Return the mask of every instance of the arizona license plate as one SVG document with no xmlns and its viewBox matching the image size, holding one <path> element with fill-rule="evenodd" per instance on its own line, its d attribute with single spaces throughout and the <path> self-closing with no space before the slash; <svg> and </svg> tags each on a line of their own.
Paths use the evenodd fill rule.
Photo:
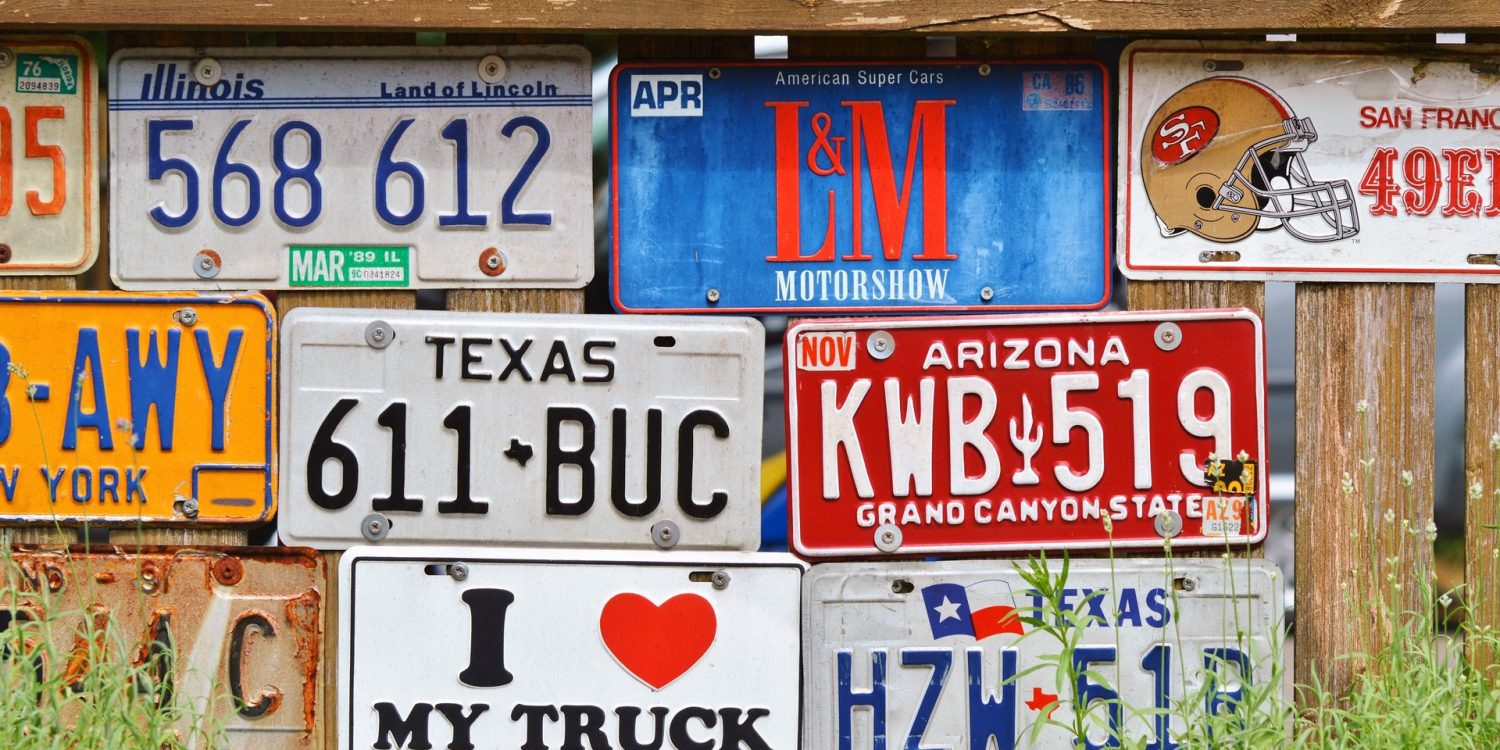
<svg viewBox="0 0 1500 750">
<path fill-rule="evenodd" d="M 1074 560 L 1063 579 L 1057 562 L 1049 568 L 1057 599 L 1043 599 L 1008 561 L 968 561 L 830 564 L 814 566 L 804 581 L 804 747 L 832 750 L 875 750 L 879 748 L 976 748 L 1173 747 L 1190 721 L 1208 712 L 1234 711 L 1250 685 L 1271 681 L 1281 639 L 1282 590 L 1275 564 L 1262 560 Z M 1075 643 L 1068 653 L 1056 637 L 1022 618 L 1042 619 Z M 1071 633 L 1063 610 L 1087 625 L 1083 634 Z M 1057 673 L 1058 659 L 1077 670 L 1074 676 Z M 1086 738 L 1069 730 L 1082 725 Z"/>
<path fill-rule="evenodd" d="M 1151 41 L 1130 45 L 1121 59 L 1122 99 L 1127 112 L 1120 128 L 1121 269 L 1130 278 L 1270 279 L 1309 281 L 1452 281 L 1500 284 L 1500 246 L 1495 229 L 1500 218 L 1500 89 L 1494 79 L 1496 48 L 1462 45 L 1399 53 L 1382 46 Z"/>
<path fill-rule="evenodd" d="M 591 278 L 593 266 L 590 69 L 588 51 L 575 45 L 494 47 L 139 49 L 123 50 L 111 60 L 111 267 L 117 285 L 131 289 L 335 287 L 339 288 L 580 287 Z"/>
<path fill-rule="evenodd" d="M 286 548 L 225 548 L 208 551 L 172 549 L 104 552 L 94 551 L 51 552 L 13 551 L 4 566 L 11 586 L 0 619 L 0 632 L 33 627 L 25 622 L 49 622 L 46 633 L 25 639 L 38 645 L 35 660 L 44 681 L 61 677 L 66 684 L 84 689 L 92 633 L 100 648 L 115 649 L 140 667 L 148 654 L 172 652 L 172 661 L 146 667 L 182 707 L 205 712 L 202 723 L 222 727 L 230 749 L 241 750 L 309 750 L 322 747 L 326 712 L 320 700 L 325 675 L 321 666 L 325 617 L 326 575 L 321 557 L 311 550 Z"/>
<path fill-rule="evenodd" d="M 98 156 L 97 67 L 92 46 L 80 37 L 2 36 L 0 46 L 6 64 L 0 68 L 0 274 L 74 274 L 90 268 L 97 254 L 99 238 Z"/>
<path fill-rule="evenodd" d="M 1160 547 L 1167 536 L 1179 547 L 1260 541 L 1267 531 L 1264 348 L 1260 319 L 1242 311 L 1116 313 L 1069 316 L 871 319 L 801 323 L 786 334 L 790 511 L 793 549 L 807 556 L 958 553 L 1010 550 Z"/>
<path fill-rule="evenodd" d="M 389 549 L 360 548 L 344 555 L 340 568 L 339 748 L 419 746 L 497 748 L 726 748 L 797 750 L 800 704 L 800 566 L 790 555 L 685 553 L 670 555 L 589 552 Z"/>
<path fill-rule="evenodd" d="M 987 62 L 921 60 L 854 64 L 766 62 L 679 65 L 637 64 L 616 66 L 611 82 L 613 291 L 616 308 L 631 312 L 907 312 L 941 310 L 1089 309 L 1103 306 L 1109 297 L 1109 92 L 1102 64 L 1076 60 Z"/>
<path fill-rule="evenodd" d="M 113 293 L 29 294 L 10 292 L 0 297 L 0 380 L 0 523 L 132 523 L 251 524 L 269 520 L 275 511 L 274 378 L 274 312 L 264 298 L 254 295 L 137 295 Z"/>
<path fill-rule="evenodd" d="M 278 532 L 292 543 L 337 549 L 368 541 L 585 546 L 757 549 L 759 542 L 759 472 L 765 334 L 754 319 L 698 319 L 297 309 L 285 318 L 282 340 L 286 376 L 282 394 L 285 497 Z"/>
</svg>

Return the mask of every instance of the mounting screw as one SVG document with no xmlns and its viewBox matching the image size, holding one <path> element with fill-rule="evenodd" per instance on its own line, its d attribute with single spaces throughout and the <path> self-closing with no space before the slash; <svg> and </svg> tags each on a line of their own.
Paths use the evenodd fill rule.
<svg viewBox="0 0 1500 750">
<path fill-rule="evenodd" d="M 993 289 L 988 286 L 981 288 L 980 295 L 981 300 L 987 302 L 992 300 L 994 295 Z"/>
<path fill-rule="evenodd" d="M 190 327 L 196 324 L 198 317 L 196 311 L 192 308 L 182 308 L 175 311 L 172 316 L 174 320 L 184 326 Z"/>
<path fill-rule="evenodd" d="M 1197 582 L 1195 578 L 1191 577 L 1184 577 L 1180 579 L 1180 586 L 1182 591 L 1187 592 L 1195 591 L 1197 587 Z"/>
<path fill-rule="evenodd" d="M 709 78 L 712 80 L 718 80 L 721 75 L 721 70 L 717 67 L 711 67 L 708 72 Z"/>
<path fill-rule="evenodd" d="M 183 501 L 182 507 L 182 511 L 185 516 L 190 519 L 194 519 L 198 517 L 199 513 L 199 502 L 194 498 L 189 498 Z"/>
<path fill-rule="evenodd" d="M 466 564 L 462 563 L 453 563 L 448 566 L 448 575 L 455 581 L 462 581 L 466 580 L 469 574 L 469 570 Z"/>
<path fill-rule="evenodd" d="M 193 266 L 195 274 L 201 278 L 207 279 L 216 277 L 219 273 L 222 265 L 221 258 L 215 250 L 205 249 L 200 251 L 195 255 Z"/>
<path fill-rule="evenodd" d="M 380 320 L 375 320 L 368 324 L 365 330 L 365 340 L 371 348 L 381 349 L 385 348 L 393 342 L 396 336 L 394 329 L 387 322 Z"/>
<path fill-rule="evenodd" d="M 508 266 L 508 259 L 497 247 L 488 247 L 479 255 L 478 267 L 481 272 L 488 276 L 498 276 L 504 273 Z"/>
<path fill-rule="evenodd" d="M 214 580 L 223 585 L 230 586 L 238 584 L 243 578 L 243 566 L 237 558 L 230 556 L 226 556 L 215 561 L 211 567 L 211 572 Z"/>
<path fill-rule="evenodd" d="M 1181 533 L 1183 525 L 1180 515 L 1176 511 L 1166 510 L 1156 515 L 1154 523 L 1155 532 L 1164 539 L 1170 539 Z"/>
<path fill-rule="evenodd" d="M 214 59 L 205 57 L 197 61 L 193 67 L 193 76 L 198 83 L 204 86 L 212 86 L 221 80 L 222 69 L 219 63 Z"/>
<path fill-rule="evenodd" d="M 656 523 L 652 526 L 650 532 L 653 542 L 662 549 L 669 549 L 677 545 L 680 538 L 678 525 L 671 520 L 664 520 Z"/>
<path fill-rule="evenodd" d="M 872 358 L 879 360 L 887 359 L 894 353 L 895 343 L 891 334 L 885 331 L 876 331 L 870 335 L 867 341 L 867 350 Z"/>
<path fill-rule="evenodd" d="M 364 517 L 361 523 L 361 533 L 368 541 L 375 542 L 383 540 L 388 535 L 391 525 L 390 520 L 381 513 L 372 513 Z"/>
<path fill-rule="evenodd" d="M 12 248 L 8 244 L 0 243 L 0 264 L 9 263 L 13 256 Z"/>
<path fill-rule="evenodd" d="M 716 288 L 709 288 L 706 293 L 706 298 L 708 302 L 712 304 L 717 303 L 720 299 L 720 291 Z"/>
<path fill-rule="evenodd" d="M 14 53 L 8 48 L 0 48 L 0 68 L 10 67 L 14 60 Z"/>
<path fill-rule="evenodd" d="M 983 63 L 978 66 L 978 72 L 980 76 L 989 76 L 991 73 L 991 66 L 987 63 Z"/>
<path fill-rule="evenodd" d="M 1163 322 L 1156 328 L 1154 336 L 1157 346 L 1164 351 L 1172 351 L 1180 346 L 1182 339 L 1182 333 L 1180 328 L 1177 324 L 1170 322 Z"/>
<path fill-rule="evenodd" d="M 902 543 L 902 531 L 893 524 L 884 524 L 876 529 L 874 537 L 875 546 L 881 551 L 889 553 L 897 551 Z"/>
<path fill-rule="evenodd" d="M 712 586 L 717 590 L 721 590 L 726 589 L 730 581 L 730 576 L 728 572 L 724 570 L 717 570 L 712 573 L 710 578 Z"/>
<path fill-rule="evenodd" d="M 1217 62 L 1214 60 L 1205 60 L 1203 63 L 1203 67 L 1206 72 L 1215 72 L 1217 69 Z"/>
<path fill-rule="evenodd" d="M 497 83 L 505 77 L 507 70 L 507 66 L 504 60 L 499 55 L 491 54 L 483 57 L 479 62 L 478 73 L 481 80 L 491 84 Z"/>
<path fill-rule="evenodd" d="M 142 566 L 138 575 L 139 587 L 143 593 L 150 594 L 156 592 L 160 585 L 157 568 L 154 563 L 146 562 Z"/>
</svg>

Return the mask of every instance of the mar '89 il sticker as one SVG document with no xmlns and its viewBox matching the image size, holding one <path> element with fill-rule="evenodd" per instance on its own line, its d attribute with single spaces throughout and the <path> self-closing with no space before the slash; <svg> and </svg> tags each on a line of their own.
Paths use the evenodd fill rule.
<svg viewBox="0 0 1500 750">
<path fill-rule="evenodd" d="M 1475 64 L 1492 58 L 1495 50 L 1394 54 L 1348 45 L 1151 42 L 1132 44 L 1121 59 L 1124 120 L 1120 129 L 1120 266 L 1130 278 L 1219 278 L 1301 280 L 1395 280 L 1407 277 L 1500 284 L 1500 90 Z"/>
</svg>

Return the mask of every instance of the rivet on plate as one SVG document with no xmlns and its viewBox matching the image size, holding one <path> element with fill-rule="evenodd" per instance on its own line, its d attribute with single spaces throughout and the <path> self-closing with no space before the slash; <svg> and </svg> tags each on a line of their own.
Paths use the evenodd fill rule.
<svg viewBox="0 0 1500 750">
<path fill-rule="evenodd" d="M 1164 351 L 1172 351 L 1180 346 L 1182 339 L 1182 333 L 1180 328 L 1177 324 L 1170 322 L 1164 322 L 1157 326 L 1154 336 L 1157 346 Z"/>
<path fill-rule="evenodd" d="M 149 594 L 154 593 L 159 587 L 160 583 L 157 569 L 154 563 L 147 562 L 143 564 L 138 575 L 139 587 L 142 592 Z"/>
<path fill-rule="evenodd" d="M 983 63 L 978 66 L 978 74 L 981 76 L 989 76 L 991 73 L 991 66 L 987 63 Z"/>
<path fill-rule="evenodd" d="M 883 552 L 891 553 L 897 551 L 902 544 L 903 539 L 901 530 L 893 524 L 883 524 L 875 529 L 874 540 L 876 548 Z"/>
<path fill-rule="evenodd" d="M 983 301 L 987 302 L 992 300 L 994 295 L 993 289 L 988 286 L 981 288 L 980 296 Z"/>
<path fill-rule="evenodd" d="M 190 519 L 195 519 L 199 514 L 199 502 L 194 498 L 187 498 L 182 505 L 182 511 L 185 516 Z"/>
<path fill-rule="evenodd" d="M 182 308 L 175 311 L 172 316 L 175 321 L 184 326 L 190 327 L 196 324 L 198 317 L 196 311 L 192 308 Z"/>
<path fill-rule="evenodd" d="M 453 563 L 448 566 L 448 573 L 451 578 L 456 581 L 462 581 L 466 580 L 469 574 L 469 570 L 466 564 L 462 563 Z"/>
<path fill-rule="evenodd" d="M 717 303 L 720 299 L 720 293 L 718 289 L 714 288 L 709 288 L 706 293 L 706 298 L 709 303 Z"/>
<path fill-rule="evenodd" d="M 712 80 L 718 80 L 721 75 L 721 70 L 717 67 L 711 67 L 708 72 L 709 78 Z"/>
<path fill-rule="evenodd" d="M 381 349 L 385 348 L 393 342 L 396 335 L 394 330 L 387 322 L 380 320 L 375 320 L 368 324 L 365 330 L 365 340 L 371 348 Z"/>
<path fill-rule="evenodd" d="M 363 518 L 361 522 L 361 533 L 368 541 L 375 542 L 383 540 L 388 534 L 391 526 L 390 521 L 387 517 L 379 513 L 371 513 Z"/>
<path fill-rule="evenodd" d="M 893 337 L 887 331 L 876 331 L 870 335 L 867 341 L 867 350 L 872 357 L 878 360 L 885 360 L 894 354 L 895 344 Z"/>
<path fill-rule="evenodd" d="M 207 279 L 216 277 L 221 270 L 222 262 L 218 253 L 211 249 L 203 249 L 196 254 L 193 263 L 194 273 L 201 278 Z"/>
<path fill-rule="evenodd" d="M 1156 515 L 1154 522 L 1154 530 L 1160 537 L 1167 539 L 1175 537 L 1181 533 L 1183 525 L 1181 517 L 1176 511 L 1166 510 Z"/>
<path fill-rule="evenodd" d="M 650 532 L 653 542 L 662 549 L 669 549 L 677 545 L 680 539 L 679 529 L 675 522 L 668 520 L 664 520 L 656 523 L 652 526 Z"/>
<path fill-rule="evenodd" d="M 193 65 L 193 74 L 195 81 L 204 86 L 212 86 L 221 80 L 222 69 L 219 63 L 211 58 L 202 58 Z"/>
<path fill-rule="evenodd" d="M 8 244 L 0 243 L 0 264 L 9 263 L 13 256 L 12 248 Z"/>
<path fill-rule="evenodd" d="M 717 590 L 722 590 L 728 587 L 730 580 L 730 576 L 728 572 L 724 570 L 715 570 L 711 576 L 711 585 Z"/>
<path fill-rule="evenodd" d="M 9 48 L 0 48 L 0 68 L 10 67 L 14 60 L 14 53 Z"/>
<path fill-rule="evenodd" d="M 507 63 L 498 55 L 493 54 L 482 57 L 477 68 L 480 79 L 491 84 L 497 83 L 505 77 L 507 70 Z"/>
<path fill-rule="evenodd" d="M 508 260 L 504 253 L 495 247 L 487 247 L 480 253 L 478 264 L 479 271 L 488 276 L 499 276 L 505 272 L 508 266 Z"/>
<path fill-rule="evenodd" d="M 223 585 L 230 586 L 238 584 L 243 578 L 243 566 L 238 559 L 232 556 L 225 556 L 214 562 L 210 569 L 214 580 Z"/>
</svg>

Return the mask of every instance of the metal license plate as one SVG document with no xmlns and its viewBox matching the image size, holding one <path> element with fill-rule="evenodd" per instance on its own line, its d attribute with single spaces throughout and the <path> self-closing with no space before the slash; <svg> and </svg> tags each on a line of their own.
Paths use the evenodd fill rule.
<svg viewBox="0 0 1500 750">
<path fill-rule="evenodd" d="M 686 553 L 670 555 L 589 552 L 387 549 L 360 548 L 344 555 L 340 569 L 339 744 L 341 748 L 399 747 L 562 748 L 797 748 L 800 700 L 801 566 L 782 554 Z"/>
<path fill-rule="evenodd" d="M 907 312 L 945 310 L 1085 309 L 1103 307 L 1109 296 L 1109 80 L 1098 62 L 1076 60 L 998 61 L 917 61 L 848 64 L 764 62 L 675 65 L 618 65 L 611 83 L 613 277 L 615 306 L 628 312 Z"/>
<path fill-rule="evenodd" d="M 790 519 L 793 549 L 807 556 L 957 553 L 1069 548 L 1080 549 L 1160 547 L 1168 535 L 1176 546 L 1221 546 L 1262 540 L 1267 527 L 1264 347 L 1260 320 L 1248 310 L 976 318 L 810 321 L 793 327 L 786 336 Z"/>
<path fill-rule="evenodd" d="M 1019 618 L 1037 618 L 1046 610 L 1009 561 L 970 561 L 830 564 L 814 566 L 804 580 L 804 747 L 849 750 L 885 748 L 1072 748 L 1086 745 L 1069 731 L 1077 711 L 1082 711 L 1088 746 L 1172 747 L 1186 724 L 1181 710 L 1232 710 L 1247 685 L 1272 680 L 1283 600 L 1278 570 L 1266 560 L 1073 560 L 1062 588 L 1063 604 L 1089 623 L 1071 655 L 1079 670 L 1091 673 L 1074 681 L 1056 672 L 1056 660 L 1065 653 L 1056 638 Z M 1044 726 L 1033 739 L 1032 728 L 1047 719 L 1063 724 Z M 1044 619 L 1059 624 L 1055 611 Z"/>
<path fill-rule="evenodd" d="M 15 598 L 0 615 L 0 632 L 15 626 L 15 620 L 48 620 L 54 659 L 42 658 L 40 664 L 45 679 L 52 679 L 50 670 L 66 669 L 68 682 L 83 679 L 78 665 L 87 670 L 89 643 L 80 636 L 89 623 L 121 640 L 128 658 L 167 648 L 176 649 L 171 671 L 156 672 L 158 679 L 168 682 L 177 702 L 206 712 L 205 720 L 223 728 L 229 743 L 222 747 L 247 750 L 293 750 L 323 748 L 326 714 L 322 703 L 325 570 L 321 557 L 311 550 L 286 548 L 223 548 L 212 550 L 134 548 L 130 551 L 94 551 L 50 552 L 12 551 L 6 570 Z"/>
<path fill-rule="evenodd" d="M 0 36 L 0 54 L 6 63 L 0 67 L 0 271 L 7 275 L 74 274 L 90 268 L 97 254 L 99 241 L 98 152 L 98 71 L 92 46 L 80 37 Z"/>
<path fill-rule="evenodd" d="M 284 501 L 278 532 L 293 543 L 334 550 L 369 541 L 755 550 L 759 544 L 759 468 L 763 390 L 764 335 L 760 323 L 748 318 L 698 319 L 297 309 L 285 318 L 282 345 L 287 376 L 283 386 Z"/>
<path fill-rule="evenodd" d="M 115 283 L 125 288 L 333 288 L 582 287 L 594 268 L 589 54 L 580 46 L 542 45 L 452 48 L 129 49 L 111 60 L 111 260 Z"/>
<path fill-rule="evenodd" d="M 1498 48 L 1463 47 L 1400 53 L 1366 45 L 1212 43 L 1155 41 L 1134 44 L 1124 52 L 1121 74 L 1126 114 L 1120 130 L 1121 270 L 1131 278 L 1265 279 L 1311 281 L 1450 281 L 1500 284 L 1500 243 L 1495 240 L 1500 204 L 1500 91 L 1488 71 Z"/>
<path fill-rule="evenodd" d="M 0 523 L 252 524 L 269 520 L 275 512 L 274 379 L 274 310 L 258 295 L 138 295 L 102 292 L 45 294 L 11 293 L 0 295 L 0 363 Z"/>
</svg>

